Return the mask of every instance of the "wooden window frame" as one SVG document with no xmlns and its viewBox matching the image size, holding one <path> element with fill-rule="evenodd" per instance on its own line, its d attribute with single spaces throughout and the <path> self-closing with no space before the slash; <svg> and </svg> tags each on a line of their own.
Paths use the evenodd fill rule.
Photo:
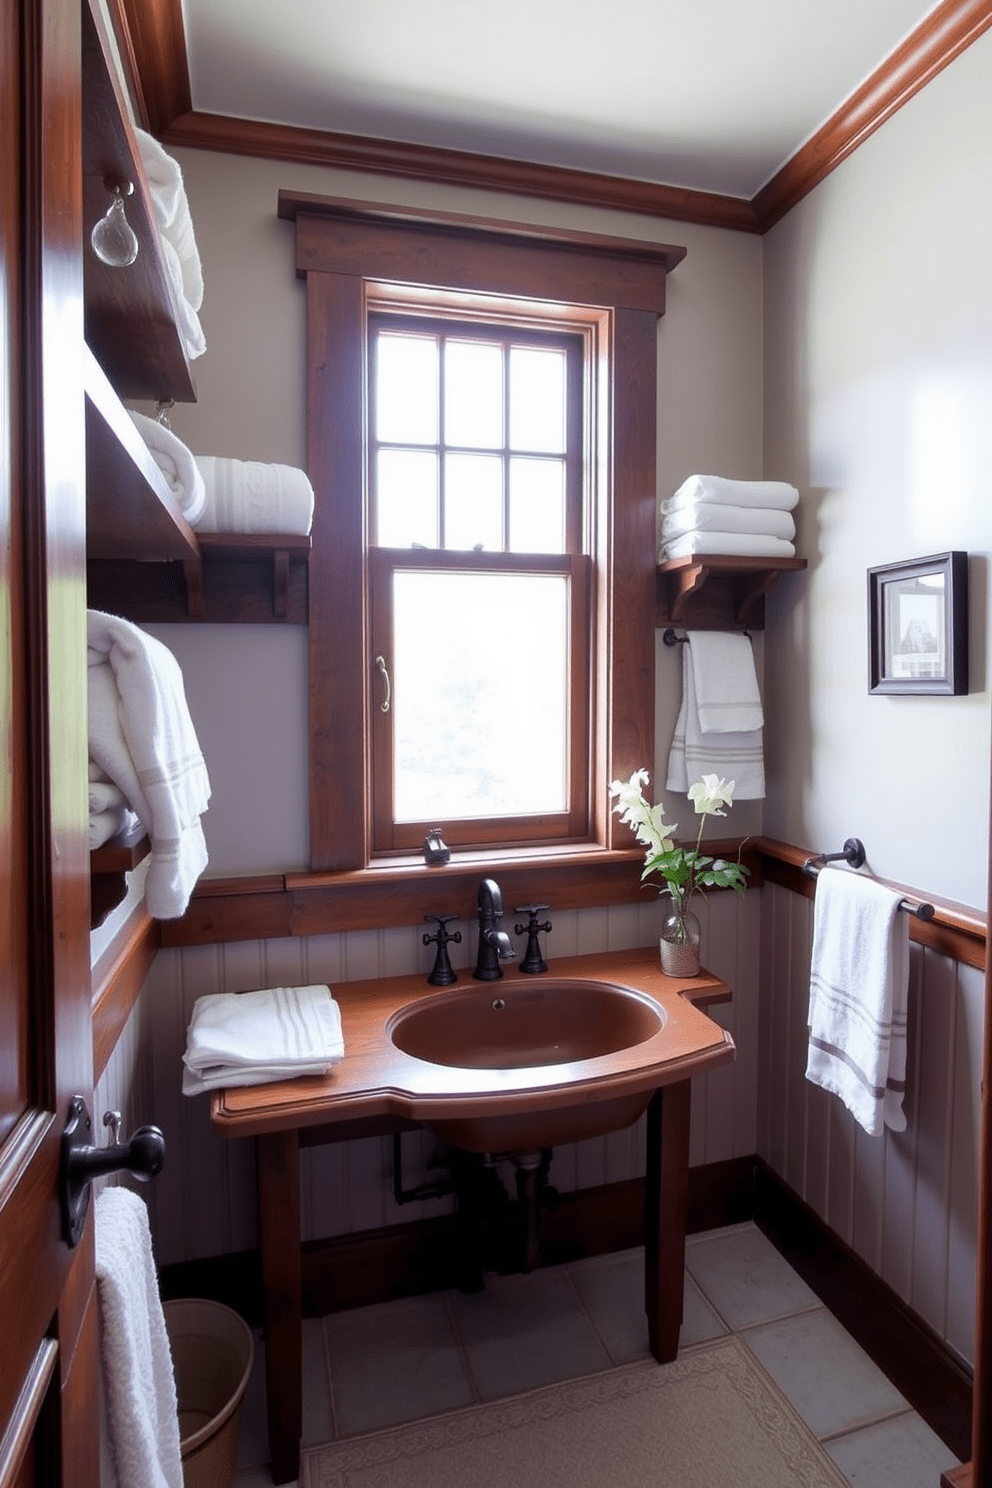
<svg viewBox="0 0 992 1488">
<path fill-rule="evenodd" d="M 489 312 L 503 301 L 507 317 L 519 313 L 521 298 L 592 338 L 590 388 L 596 430 L 595 507 L 591 533 L 595 711 L 587 840 L 577 854 L 572 843 L 559 856 L 574 895 L 576 865 L 588 864 L 593 877 L 613 858 L 634 864 L 643 855 L 609 809 L 608 782 L 654 760 L 657 323 L 665 308 L 666 275 L 686 254 L 682 247 L 512 224 L 443 213 L 281 192 L 278 215 L 296 223 L 296 266 L 308 289 L 307 466 L 316 494 L 310 581 L 310 880 L 316 889 L 337 875 L 391 873 L 407 883 L 438 873 L 415 859 L 381 868 L 372 860 L 368 792 L 372 753 L 365 724 L 371 677 L 365 665 L 369 628 L 365 506 L 366 328 L 369 306 L 407 299 L 414 284 L 425 312 L 463 297 L 468 311 L 485 295 Z M 557 850 L 550 846 L 523 850 L 530 871 L 537 851 L 553 885 Z M 411 907 L 420 903 L 418 891 L 409 889 Z M 479 858 L 465 867 L 477 875 Z"/>
</svg>

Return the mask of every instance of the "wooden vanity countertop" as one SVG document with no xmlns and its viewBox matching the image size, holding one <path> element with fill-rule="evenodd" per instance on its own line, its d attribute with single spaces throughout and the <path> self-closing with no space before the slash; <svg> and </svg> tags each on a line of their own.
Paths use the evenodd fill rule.
<svg viewBox="0 0 992 1488">
<path fill-rule="evenodd" d="M 459 969 L 457 985 L 442 989 L 428 985 L 422 973 L 330 985 L 341 1010 L 345 1056 L 324 1075 L 214 1091 L 211 1102 L 211 1120 L 221 1135 L 250 1136 L 382 1116 L 399 1117 L 426 1124 L 443 1118 L 556 1110 L 667 1086 L 735 1058 L 732 1037 L 701 1010 L 731 998 L 730 985 L 703 969 L 693 978 L 673 979 L 660 972 L 657 947 L 555 959 L 546 975 L 527 975 L 510 965 L 499 982 L 475 982 L 469 969 Z M 576 1063 L 507 1070 L 451 1068 L 406 1055 L 393 1045 L 386 1030 L 391 1016 L 413 1002 L 457 991 L 470 991 L 485 999 L 522 984 L 535 990 L 546 977 L 612 982 L 630 987 L 656 1001 L 665 1016 L 659 1032 L 635 1047 Z"/>
</svg>

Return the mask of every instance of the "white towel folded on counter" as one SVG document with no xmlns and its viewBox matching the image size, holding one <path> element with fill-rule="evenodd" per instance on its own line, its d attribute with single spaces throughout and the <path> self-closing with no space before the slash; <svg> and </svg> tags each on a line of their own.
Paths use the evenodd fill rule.
<svg viewBox="0 0 992 1488">
<path fill-rule="evenodd" d="M 791 541 L 795 536 L 795 521 L 790 512 L 771 508 L 743 507 L 712 503 L 685 505 L 663 517 L 661 528 L 662 541 L 674 539 L 694 530 L 747 533 L 775 537 Z"/>
<path fill-rule="evenodd" d="M 340 1009 L 326 984 L 297 987 L 277 987 L 253 992 L 208 994 L 195 1002 L 187 1034 L 187 1045 L 183 1060 L 183 1094 L 192 1095 L 216 1088 L 258 1084 L 310 1075 L 323 1075 L 344 1053 Z"/>
<path fill-rule="evenodd" d="M 133 410 L 129 410 L 130 416 L 156 464 L 162 473 L 186 520 L 194 527 L 202 516 L 206 503 L 206 494 L 202 475 L 191 451 L 172 431 L 159 421 Z"/>
<path fill-rule="evenodd" d="M 696 474 L 687 478 L 672 496 L 661 505 L 662 516 L 694 504 L 714 503 L 751 508 L 771 508 L 791 511 L 798 503 L 799 493 L 796 487 L 786 482 L 772 481 L 744 481 L 709 475 Z"/>
<path fill-rule="evenodd" d="M 208 861 L 200 819 L 211 797 L 209 781 L 188 708 L 179 664 L 164 645 L 127 621 L 96 611 L 87 611 L 88 660 L 89 750 L 91 762 L 120 789 L 129 806 L 138 814 L 151 840 L 150 865 L 145 888 L 148 911 L 153 918 L 168 919 L 183 914 L 193 888 Z"/>
<path fill-rule="evenodd" d="M 751 534 L 743 532 L 705 531 L 694 529 L 682 535 L 661 543 L 659 555 L 662 561 L 688 556 L 701 555 L 724 555 L 766 557 L 791 557 L 795 555 L 795 545 L 790 541 L 772 536 Z"/>
<path fill-rule="evenodd" d="M 268 533 L 307 536 L 311 529 L 314 505 L 314 492 L 306 472 L 284 464 L 249 461 L 214 456 L 196 455 L 196 462 L 203 478 L 206 496 L 204 512 L 196 525 L 199 531 L 217 533 Z"/>
</svg>

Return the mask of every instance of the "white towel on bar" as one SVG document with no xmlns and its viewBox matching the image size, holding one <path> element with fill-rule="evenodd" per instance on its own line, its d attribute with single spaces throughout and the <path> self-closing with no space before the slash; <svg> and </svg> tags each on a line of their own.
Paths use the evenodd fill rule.
<svg viewBox="0 0 992 1488">
<path fill-rule="evenodd" d="M 814 931 L 811 964 L 807 1080 L 839 1096 L 866 1132 L 877 1135 L 885 1125 L 894 1131 L 906 1130 L 906 1118 L 902 1105 L 905 1092 L 909 966 L 909 917 L 898 909 L 901 895 L 867 877 L 848 870 L 825 868 L 818 874 L 814 904 Z"/>
<path fill-rule="evenodd" d="M 130 409 L 130 416 L 187 521 L 194 526 L 202 515 L 206 502 L 206 495 L 202 475 L 190 450 L 172 431 L 159 421 Z"/>
<path fill-rule="evenodd" d="M 326 984 L 297 987 L 278 987 L 251 992 L 209 994 L 196 1000 L 187 1033 L 187 1045 L 183 1060 L 183 1094 L 191 1095 L 215 1088 L 262 1083 L 308 1075 L 323 1075 L 344 1053 L 340 1009 Z"/>
<path fill-rule="evenodd" d="M 239 460 L 225 457 L 196 455 L 196 460 L 204 481 L 206 495 L 204 512 L 196 523 L 198 530 L 210 533 L 269 533 L 307 536 L 311 529 L 314 505 L 314 492 L 306 473 L 298 468 L 282 464 Z"/>
<path fill-rule="evenodd" d="M 743 507 L 774 508 L 790 511 L 798 504 L 799 490 L 789 483 L 777 481 L 745 481 L 709 475 L 696 474 L 687 478 L 672 496 L 661 505 L 662 516 L 693 504 L 710 503 Z"/>
<path fill-rule="evenodd" d="M 771 508 L 752 508 L 712 503 L 692 503 L 662 517 L 661 534 L 662 541 L 669 541 L 692 531 L 716 531 L 728 533 L 734 532 L 775 537 L 791 541 L 795 536 L 795 521 L 790 512 Z"/>
<path fill-rule="evenodd" d="M 686 649 L 692 662 L 694 689 L 701 733 L 752 732 L 763 727 L 763 713 L 750 638 L 740 632 L 692 631 L 687 633 Z"/>
<path fill-rule="evenodd" d="M 712 773 L 735 781 L 734 800 L 763 799 L 765 792 L 762 730 L 704 733 L 700 727 L 694 680 L 694 668 L 688 644 L 683 647 L 683 695 L 670 749 L 666 789 L 686 794 L 690 785 L 704 774 Z"/>
<path fill-rule="evenodd" d="M 659 556 L 661 562 L 687 556 L 704 555 L 783 558 L 796 556 L 793 542 L 778 537 L 744 532 L 727 532 L 715 530 L 701 531 L 694 529 L 677 537 L 661 541 Z"/>
<path fill-rule="evenodd" d="M 122 1187 L 106 1187 L 95 1200 L 95 1258 L 100 1335 L 103 1411 L 102 1425 L 108 1460 L 102 1462 L 102 1482 L 119 1488 L 183 1488 L 176 1389 L 170 1348 L 157 1283 L 146 1206 L 136 1194 Z"/>
<path fill-rule="evenodd" d="M 89 756 L 105 776 L 117 785 L 142 822 L 151 840 L 150 864 L 145 887 L 148 912 L 154 919 L 176 918 L 184 912 L 195 883 L 208 863 L 200 818 L 211 796 L 207 773 L 187 705 L 180 668 L 169 649 L 126 620 L 92 610 L 87 612 L 88 656 Z"/>
</svg>

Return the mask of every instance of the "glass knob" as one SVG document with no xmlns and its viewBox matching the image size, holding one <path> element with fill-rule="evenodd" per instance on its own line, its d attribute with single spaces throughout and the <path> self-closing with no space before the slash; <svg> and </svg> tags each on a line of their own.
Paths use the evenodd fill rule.
<svg viewBox="0 0 992 1488">
<path fill-rule="evenodd" d="M 135 262 L 139 248 L 138 240 L 126 217 L 121 188 L 115 184 L 112 188 L 114 197 L 104 216 L 99 219 L 91 232 L 91 244 L 96 255 L 102 262 L 112 267 L 127 267 Z M 128 194 L 132 188 L 129 183 Z"/>
</svg>

